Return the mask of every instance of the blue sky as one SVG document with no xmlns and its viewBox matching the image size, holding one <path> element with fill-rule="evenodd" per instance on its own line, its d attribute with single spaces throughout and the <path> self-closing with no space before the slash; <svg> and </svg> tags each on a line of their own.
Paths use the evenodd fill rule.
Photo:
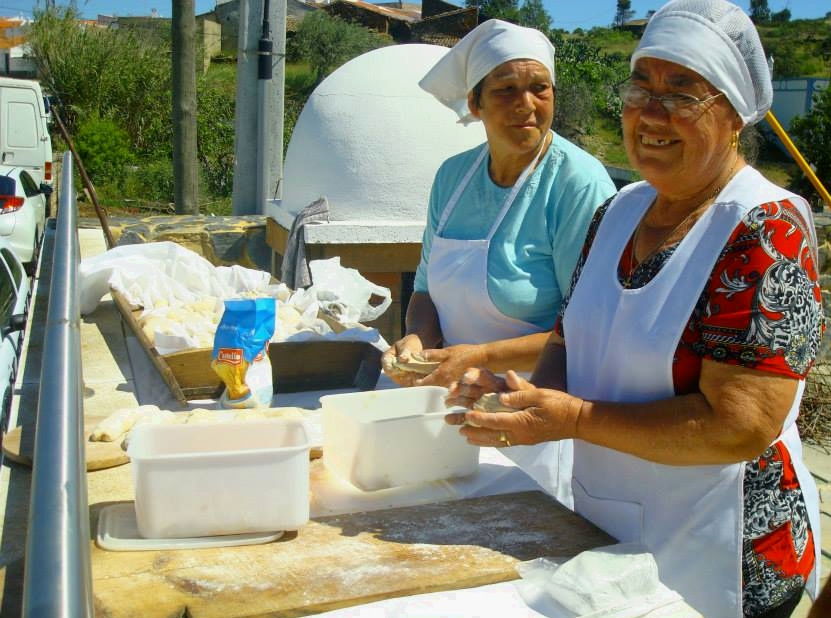
<svg viewBox="0 0 831 618">
<path fill-rule="evenodd" d="M 579 28 L 588 29 L 595 26 L 607 26 L 612 22 L 617 4 L 617 0 L 543 0 L 544 6 L 553 19 L 555 27 L 570 31 Z M 154 7 L 161 17 L 171 17 L 172 0 L 75 0 L 84 17 L 94 18 L 99 14 L 127 16 L 149 15 Z M 769 7 L 774 13 L 788 7 L 794 19 L 823 17 L 831 8 L 830 0 L 768 0 Z M 38 4 L 37 0 L 0 0 L 0 15 L 13 16 L 21 14 L 25 17 L 31 17 L 33 8 Z M 658 9 L 665 0 L 632 0 L 632 8 L 637 18 L 644 17 L 649 9 Z M 196 12 L 201 13 L 211 10 L 215 4 L 215 0 L 194 0 Z M 750 0 L 738 0 L 737 4 L 747 10 Z M 460 6 L 464 5 L 464 0 L 451 0 Z M 66 0 L 54 0 L 58 5 L 67 4 Z M 40 0 L 40 6 L 44 6 L 46 0 Z"/>
</svg>

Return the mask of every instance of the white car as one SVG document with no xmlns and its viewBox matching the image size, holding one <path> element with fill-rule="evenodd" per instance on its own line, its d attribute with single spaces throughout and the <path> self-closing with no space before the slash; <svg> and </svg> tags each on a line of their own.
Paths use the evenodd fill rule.
<svg viewBox="0 0 831 618">
<path fill-rule="evenodd" d="M 47 183 L 38 184 L 27 170 L 18 167 L 0 166 L 0 234 L 17 254 L 24 264 L 27 274 L 33 275 L 37 267 L 38 254 L 47 216 L 50 214 L 47 206 L 52 189 Z"/>
<path fill-rule="evenodd" d="M 7 431 L 19 360 L 21 353 L 31 294 L 30 281 L 24 270 L 23 264 L 6 242 L 0 239 L 0 337 L 0 407 L 0 446 L 2 446 L 2 436 Z M 0 463 L 2 463 L 2 452 L 0 448 Z"/>
</svg>

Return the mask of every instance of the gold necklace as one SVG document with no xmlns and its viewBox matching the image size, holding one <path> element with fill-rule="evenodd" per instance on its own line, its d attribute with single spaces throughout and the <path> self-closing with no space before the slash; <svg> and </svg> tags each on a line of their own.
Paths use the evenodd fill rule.
<svg viewBox="0 0 831 618">
<path fill-rule="evenodd" d="M 694 216 L 706 209 L 715 199 L 732 178 L 738 161 L 738 155 L 734 161 L 728 173 L 727 178 L 724 183 L 716 187 L 714 191 L 702 202 L 691 211 L 653 246 L 643 259 L 636 262 L 635 252 L 643 220 L 639 221 L 632 237 L 629 258 L 629 266 L 627 274 L 623 281 L 623 287 L 629 289 L 631 285 L 633 277 L 637 269 L 655 255 L 663 245 L 669 239 L 686 223 Z M 646 211 L 647 213 L 654 205 L 655 199 Z"/>
</svg>

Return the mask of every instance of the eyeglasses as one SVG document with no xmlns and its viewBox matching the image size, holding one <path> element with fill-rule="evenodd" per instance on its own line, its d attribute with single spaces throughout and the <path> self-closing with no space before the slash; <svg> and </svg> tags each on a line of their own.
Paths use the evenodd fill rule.
<svg viewBox="0 0 831 618">
<path fill-rule="evenodd" d="M 655 95 L 643 88 L 628 82 L 619 85 L 619 95 L 624 105 L 633 108 L 642 109 L 646 107 L 650 101 L 654 99 L 660 103 L 668 114 L 684 119 L 692 118 L 700 106 L 724 95 L 720 92 L 702 99 L 686 93 L 671 93 L 664 95 Z"/>
</svg>

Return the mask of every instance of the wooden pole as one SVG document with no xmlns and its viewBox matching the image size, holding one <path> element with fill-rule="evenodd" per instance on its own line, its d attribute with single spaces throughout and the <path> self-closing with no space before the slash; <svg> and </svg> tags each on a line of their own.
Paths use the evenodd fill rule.
<svg viewBox="0 0 831 618">
<path fill-rule="evenodd" d="M 197 118 L 195 46 L 195 23 L 194 0 L 174 0 L 172 4 L 172 66 L 173 88 L 173 158 L 175 213 L 180 214 L 199 214 L 198 197 L 197 130 Z"/>
<path fill-rule="evenodd" d="M 825 188 L 808 163 L 803 157 L 796 146 L 789 137 L 784 129 L 775 117 L 772 111 L 769 110 L 765 117 L 768 122 L 785 146 L 800 168 L 808 178 L 827 206 L 831 208 L 831 196 Z"/>
<path fill-rule="evenodd" d="M 87 173 L 75 146 L 69 135 L 56 106 L 52 105 L 52 112 L 64 141 L 66 142 L 72 154 L 73 158 L 85 187 L 89 194 L 103 231 L 107 248 L 110 249 L 115 246 L 115 242 L 108 224 L 108 219 L 106 214 L 99 204 L 96 191 Z"/>
</svg>

